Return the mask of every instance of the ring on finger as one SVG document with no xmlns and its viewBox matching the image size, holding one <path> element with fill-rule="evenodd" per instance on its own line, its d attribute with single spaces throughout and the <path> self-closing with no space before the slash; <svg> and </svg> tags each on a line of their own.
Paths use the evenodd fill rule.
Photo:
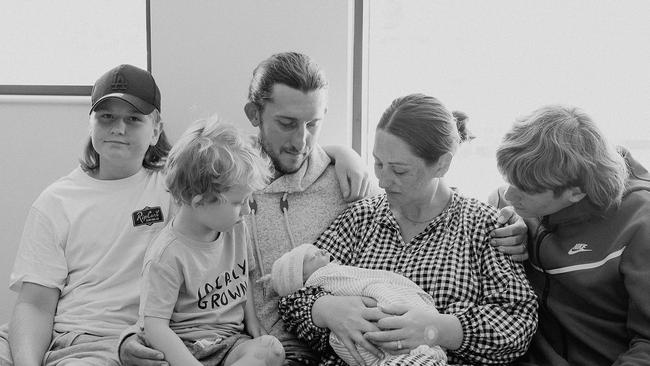
<svg viewBox="0 0 650 366">
<path fill-rule="evenodd" d="M 396 343 L 397 341 L 397 349 L 400 350 L 402 349 L 402 345 L 401 340 L 397 340 Z"/>
</svg>

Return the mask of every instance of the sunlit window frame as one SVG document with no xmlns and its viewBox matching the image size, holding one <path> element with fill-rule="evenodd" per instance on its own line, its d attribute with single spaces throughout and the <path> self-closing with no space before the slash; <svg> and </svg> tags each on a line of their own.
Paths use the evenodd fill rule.
<svg viewBox="0 0 650 366">
<path fill-rule="evenodd" d="M 92 85 L 6 85 L 0 84 L 0 95 L 42 95 L 46 96 L 50 95 L 61 96 L 90 96 L 92 88 Z M 151 72 L 151 28 L 150 5 L 150 0 L 146 0 L 146 9 L 145 13 L 146 21 L 146 46 L 147 68 Z"/>
<path fill-rule="evenodd" d="M 359 153 L 364 161 L 372 168 L 374 161 L 370 148 L 374 142 L 369 140 L 377 121 L 369 121 L 369 100 L 368 95 L 369 81 L 368 77 L 369 33 L 369 12 L 370 0 L 354 0 L 353 58 L 352 79 L 352 148 Z M 620 144 L 631 150 L 635 154 L 639 151 L 647 151 L 650 147 L 650 139 L 641 136 L 637 139 L 626 141 Z M 640 154 L 634 155 L 646 166 L 650 165 L 650 160 L 639 159 Z M 646 155 L 641 155 L 642 158 L 649 159 Z"/>
<path fill-rule="evenodd" d="M 353 81 L 352 96 L 353 100 L 352 107 L 352 147 L 367 163 L 370 158 L 367 154 L 368 138 L 368 95 L 367 91 L 368 83 L 367 73 L 368 51 L 367 43 L 368 31 L 368 5 L 367 0 L 354 0 L 354 17 L 353 58 L 352 83 Z"/>
</svg>

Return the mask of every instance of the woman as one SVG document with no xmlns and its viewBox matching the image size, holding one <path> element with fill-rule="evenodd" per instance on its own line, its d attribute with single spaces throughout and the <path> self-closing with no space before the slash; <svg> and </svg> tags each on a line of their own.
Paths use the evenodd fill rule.
<svg viewBox="0 0 650 366">
<path fill-rule="evenodd" d="M 419 94 L 413 94 L 395 100 L 383 115 L 377 127 L 374 152 L 376 176 L 386 193 L 357 202 L 339 216 L 314 244 L 327 250 L 342 264 L 397 272 L 413 280 L 433 297 L 439 314 L 433 308 L 426 310 L 404 306 L 374 306 L 369 300 L 358 297 L 340 297 L 328 295 L 319 288 L 305 288 L 280 300 L 280 310 L 287 326 L 322 354 L 321 365 L 345 365 L 327 347 L 330 330 L 347 346 L 359 363 L 363 364 L 355 346 L 361 346 L 375 353 L 383 351 L 402 356 L 390 359 L 390 365 L 431 365 L 437 363 L 423 355 L 409 355 L 410 350 L 422 344 L 439 345 L 448 350 L 449 364 L 506 364 L 524 353 L 536 327 L 537 315 L 536 298 L 525 277 L 522 267 L 489 245 L 489 232 L 496 227 L 496 211 L 486 204 L 464 197 L 450 189 L 442 179 L 448 169 L 460 139 L 451 114 L 436 98 Z"/>
</svg>

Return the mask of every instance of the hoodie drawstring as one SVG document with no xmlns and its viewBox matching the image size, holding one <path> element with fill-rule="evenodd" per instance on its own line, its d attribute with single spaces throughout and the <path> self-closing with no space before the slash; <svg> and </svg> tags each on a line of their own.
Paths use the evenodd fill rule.
<svg viewBox="0 0 650 366">
<path fill-rule="evenodd" d="M 285 223 L 285 227 L 288 233 L 290 241 L 290 244 L 292 249 L 296 247 L 295 239 L 294 239 L 289 223 L 288 214 L 287 214 L 289 206 L 287 196 L 288 198 L 288 192 L 285 192 L 282 197 L 281 201 L 280 202 L 280 208 L 283 214 L 283 218 Z"/>
<path fill-rule="evenodd" d="M 252 229 L 251 227 L 252 234 L 251 239 L 252 237 L 252 242 L 255 252 L 255 256 L 256 262 L 259 267 L 262 277 L 265 272 L 263 263 L 261 259 L 261 254 L 258 242 L 259 242 L 257 227 L 256 220 L 257 207 L 257 203 L 254 198 L 250 198 L 249 203 Z"/>
<path fill-rule="evenodd" d="M 260 277 L 264 277 L 267 273 L 262 260 L 262 256 L 260 248 L 257 226 L 256 217 L 258 207 L 255 199 L 251 198 L 249 201 L 249 205 L 251 213 L 251 219 L 252 243 L 255 253 L 255 259 L 260 271 Z M 280 201 L 280 208 L 289 238 L 291 248 L 296 248 L 296 243 L 289 224 L 288 211 L 289 206 L 288 201 L 288 192 L 285 192 Z"/>
</svg>

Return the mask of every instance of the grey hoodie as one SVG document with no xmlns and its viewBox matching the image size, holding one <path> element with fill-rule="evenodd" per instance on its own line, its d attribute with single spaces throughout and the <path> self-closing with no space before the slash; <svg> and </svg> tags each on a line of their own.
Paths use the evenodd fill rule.
<svg viewBox="0 0 650 366">
<path fill-rule="evenodd" d="M 258 281 L 262 276 L 270 274 L 273 262 L 283 254 L 302 243 L 312 243 L 348 205 L 343 199 L 339 184 L 331 160 L 320 146 L 316 145 L 307 160 L 297 172 L 279 177 L 262 191 L 254 193 L 251 202 L 251 213 L 246 219 L 251 241 L 249 248 L 250 272 L 251 283 L 255 292 L 255 304 L 261 323 L 268 332 L 282 341 L 296 338 L 285 330 L 278 312 L 278 303 L 279 297 L 271 287 L 269 281 Z"/>
</svg>

